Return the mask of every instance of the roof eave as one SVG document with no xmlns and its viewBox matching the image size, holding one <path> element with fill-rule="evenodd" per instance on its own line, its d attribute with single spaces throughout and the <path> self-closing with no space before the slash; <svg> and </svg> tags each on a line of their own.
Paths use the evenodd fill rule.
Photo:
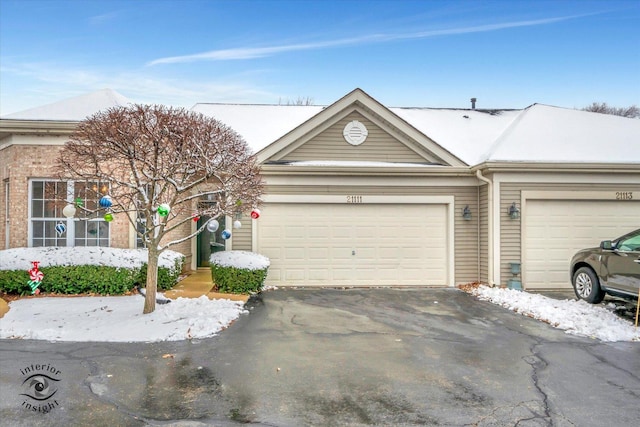
<svg viewBox="0 0 640 427">
<path fill-rule="evenodd" d="M 360 167 L 346 166 L 312 166 L 280 165 L 266 164 L 261 166 L 261 173 L 266 176 L 271 175 L 310 175 L 359 176 L 383 175 L 386 176 L 472 176 L 471 170 L 467 167 L 435 166 L 431 167 L 419 166 L 414 167 L 400 166 L 364 166 Z"/>
<path fill-rule="evenodd" d="M 78 121 L 60 121 L 38 120 L 1 119 L 0 120 L 0 134 L 22 134 L 26 133 L 45 134 L 71 134 L 77 127 L 79 123 Z"/>
<path fill-rule="evenodd" d="M 585 172 L 596 173 L 596 172 L 622 174 L 631 173 L 637 174 L 640 170 L 640 163 L 636 163 L 630 162 L 626 163 L 586 162 L 545 162 L 523 161 L 491 161 L 481 163 L 472 167 L 471 171 L 481 170 L 483 173 L 504 172 L 542 172 L 565 173 Z"/>
</svg>

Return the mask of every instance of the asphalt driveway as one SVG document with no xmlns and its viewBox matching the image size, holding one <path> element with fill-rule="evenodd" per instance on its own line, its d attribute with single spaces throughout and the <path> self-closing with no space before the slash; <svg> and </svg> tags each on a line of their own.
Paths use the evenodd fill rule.
<svg viewBox="0 0 640 427">
<path fill-rule="evenodd" d="M 269 291 L 249 301 L 250 312 L 216 337 L 206 340 L 149 344 L 91 343 L 54 343 L 20 340 L 0 340 L 0 425 L 15 426 L 61 425 L 126 426 L 165 425 L 179 426 L 230 425 L 302 426 L 377 425 L 504 426 L 568 426 L 635 425 L 640 417 L 640 343 L 607 343 L 570 336 L 545 324 L 511 312 L 453 289 L 320 289 L 286 290 Z M 47 410 L 25 407 L 25 370 L 36 363 L 54 370 L 56 394 L 43 402 L 54 406 Z"/>
</svg>

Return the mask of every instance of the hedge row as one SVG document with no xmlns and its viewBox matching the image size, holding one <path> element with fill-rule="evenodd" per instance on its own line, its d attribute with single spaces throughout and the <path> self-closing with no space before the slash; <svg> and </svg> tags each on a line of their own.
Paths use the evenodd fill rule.
<svg viewBox="0 0 640 427">
<path fill-rule="evenodd" d="M 105 295 L 117 295 L 126 293 L 132 290 L 135 286 L 144 287 L 146 283 L 147 265 L 143 264 L 140 268 L 131 268 L 88 265 L 54 266 L 40 268 L 44 276 L 38 288 L 41 292 L 63 294 L 80 294 L 89 293 Z M 29 272 L 22 270 L 0 270 L 0 292 L 23 295 L 32 293 L 31 289 L 28 284 L 29 280 Z M 164 290 L 171 289 L 177 282 L 184 260 L 177 260 L 174 268 L 158 267 L 158 290 Z"/>
</svg>

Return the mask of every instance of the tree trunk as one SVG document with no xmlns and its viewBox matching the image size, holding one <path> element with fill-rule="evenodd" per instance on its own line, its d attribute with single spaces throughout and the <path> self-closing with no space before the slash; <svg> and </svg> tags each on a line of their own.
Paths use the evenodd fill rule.
<svg viewBox="0 0 640 427">
<path fill-rule="evenodd" d="M 148 263 L 146 281 L 146 288 L 144 309 L 142 314 L 147 314 L 153 312 L 155 309 L 157 289 L 158 260 L 159 256 L 157 249 L 149 247 L 148 252 Z"/>
</svg>

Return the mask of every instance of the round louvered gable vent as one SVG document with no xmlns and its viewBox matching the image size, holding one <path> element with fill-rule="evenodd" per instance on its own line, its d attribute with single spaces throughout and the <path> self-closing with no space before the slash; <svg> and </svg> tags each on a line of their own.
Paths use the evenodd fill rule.
<svg viewBox="0 0 640 427">
<path fill-rule="evenodd" d="M 344 129 L 343 134 L 344 138 L 349 144 L 354 145 L 359 145 L 363 143 L 366 139 L 368 135 L 368 132 L 366 128 L 363 124 L 356 120 L 354 120 L 347 124 Z"/>
</svg>

